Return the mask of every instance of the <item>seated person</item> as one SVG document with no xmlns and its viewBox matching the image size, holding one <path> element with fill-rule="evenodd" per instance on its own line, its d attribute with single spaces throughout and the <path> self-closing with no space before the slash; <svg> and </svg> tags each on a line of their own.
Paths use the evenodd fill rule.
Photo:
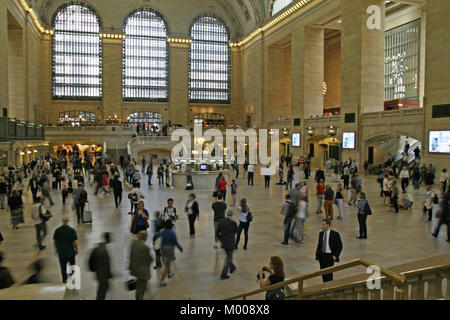
<svg viewBox="0 0 450 320">
<path fill-rule="evenodd" d="M 258 281 L 260 288 L 262 288 L 273 285 L 277 283 L 282 282 L 285 280 L 284 268 L 284 264 L 280 257 L 276 256 L 270 258 L 269 267 L 264 267 L 259 271 L 258 276 Z M 279 289 L 274 289 L 266 292 L 266 300 L 284 300 L 285 296 L 284 292 L 284 288 L 277 288 Z M 264 273 L 265 271 L 270 274 L 266 280 Z"/>
<path fill-rule="evenodd" d="M 412 197 L 405 191 L 403 191 L 398 201 L 398 204 L 399 208 L 403 208 L 408 209 L 412 207 L 413 203 Z"/>
</svg>

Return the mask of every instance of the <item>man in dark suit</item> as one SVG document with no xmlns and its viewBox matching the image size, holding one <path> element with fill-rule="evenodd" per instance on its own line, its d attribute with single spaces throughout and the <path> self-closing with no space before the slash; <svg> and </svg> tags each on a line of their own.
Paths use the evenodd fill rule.
<svg viewBox="0 0 450 320">
<path fill-rule="evenodd" d="M 137 240 L 134 240 L 131 247 L 130 258 L 130 262 L 129 269 L 132 276 L 136 277 L 136 300 L 143 300 L 145 292 L 147 291 L 147 283 L 150 278 L 150 266 L 152 262 L 152 258 L 150 254 L 150 248 L 145 244 L 147 239 L 147 231 L 140 231 L 137 236 Z"/>
<path fill-rule="evenodd" d="M 111 241 L 110 233 L 106 231 L 103 235 L 103 242 L 99 244 L 97 248 L 96 247 L 92 253 L 92 266 L 93 270 L 96 274 L 98 282 L 98 287 L 96 300 L 105 300 L 106 294 L 109 288 L 109 281 L 112 277 L 111 269 L 110 264 L 110 257 L 106 245 L 110 243 Z"/>
<path fill-rule="evenodd" d="M 339 233 L 335 231 L 330 229 L 331 223 L 330 219 L 324 219 L 321 226 L 322 230 L 319 234 L 319 239 L 317 248 L 316 253 L 316 260 L 318 260 L 320 264 L 320 269 L 322 269 L 333 266 L 335 262 L 339 262 L 339 257 L 343 247 Z M 333 275 L 334 274 L 330 273 L 322 276 L 324 282 L 333 281 Z"/>
<path fill-rule="evenodd" d="M 229 279 L 228 271 L 232 274 L 236 270 L 236 266 L 233 264 L 232 259 L 233 252 L 235 248 L 235 242 L 236 236 L 238 229 L 237 223 L 231 219 L 233 213 L 232 209 L 227 212 L 227 218 L 220 220 L 217 230 L 217 235 L 220 241 L 221 241 L 222 247 L 226 253 L 225 264 L 222 271 L 220 279 L 222 280 Z"/>
</svg>

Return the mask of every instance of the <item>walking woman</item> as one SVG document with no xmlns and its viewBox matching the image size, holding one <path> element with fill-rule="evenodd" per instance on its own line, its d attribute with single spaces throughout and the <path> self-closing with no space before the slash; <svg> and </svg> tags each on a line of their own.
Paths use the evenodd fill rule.
<svg viewBox="0 0 450 320">
<path fill-rule="evenodd" d="M 176 233 L 172 230 L 173 226 L 171 219 L 167 219 L 165 223 L 164 229 L 154 235 L 154 241 L 161 237 L 161 256 L 164 268 L 162 274 L 160 281 L 160 286 L 167 286 L 167 283 L 164 281 L 166 277 L 170 278 L 174 275 L 171 271 L 171 264 L 175 257 L 174 250 L 175 252 L 175 245 L 183 253 L 183 249 L 177 239 Z"/>
<path fill-rule="evenodd" d="M 335 203 L 338 208 L 339 212 L 338 220 L 343 220 L 343 191 L 342 184 L 338 184 L 337 189 L 335 195 L 335 200 L 334 198 Z"/>
<path fill-rule="evenodd" d="M 291 236 L 293 240 L 299 243 L 303 243 L 304 241 L 304 226 L 307 216 L 308 216 L 307 211 L 307 204 L 305 200 L 305 196 L 303 194 L 299 194 L 297 197 L 297 212 L 294 219 L 294 225 L 292 229 Z"/>
<path fill-rule="evenodd" d="M 24 222 L 23 210 L 24 210 L 23 206 L 23 202 L 19 192 L 18 190 L 13 190 L 8 200 L 8 206 L 10 207 L 11 217 L 11 224 L 13 229 L 20 229 L 17 225 Z"/>
<path fill-rule="evenodd" d="M 240 240 L 240 236 L 242 232 L 243 229 L 244 231 L 245 241 L 243 249 L 247 251 L 248 237 L 248 232 L 250 224 L 252 220 L 252 216 L 250 212 L 250 209 L 245 198 L 240 199 L 240 206 L 237 207 L 240 213 L 239 214 L 239 219 L 238 217 L 239 222 L 240 222 L 236 240 L 235 248 L 238 249 L 238 245 Z"/>
<path fill-rule="evenodd" d="M 17 190 L 19 193 L 20 197 L 22 197 L 23 193 L 24 186 L 22 182 L 22 180 L 18 175 L 17 177 L 12 190 Z"/>
<path fill-rule="evenodd" d="M 357 207 L 357 211 L 359 226 L 359 232 L 360 236 L 356 238 L 359 239 L 367 239 L 367 227 L 366 223 L 367 219 L 367 216 L 372 214 L 371 211 L 368 201 L 366 200 L 366 196 L 364 192 L 360 192 L 358 195 Z"/>
<path fill-rule="evenodd" d="M 193 237 L 195 236 L 195 221 L 198 216 L 199 218 L 199 209 L 195 194 L 191 193 L 189 196 L 189 198 L 186 203 L 185 207 L 185 211 L 187 214 L 189 222 L 190 236 Z"/>
<path fill-rule="evenodd" d="M 131 231 L 133 234 L 137 234 L 141 231 L 145 231 L 149 228 L 149 224 L 148 222 L 149 218 L 149 214 L 147 210 L 144 207 L 144 203 L 143 201 L 139 201 L 137 206 L 137 210 L 134 213 L 132 219 Z"/>
</svg>

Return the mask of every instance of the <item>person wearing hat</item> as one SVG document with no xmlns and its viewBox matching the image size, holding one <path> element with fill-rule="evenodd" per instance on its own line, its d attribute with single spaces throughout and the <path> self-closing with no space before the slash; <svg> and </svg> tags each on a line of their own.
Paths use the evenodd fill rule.
<svg viewBox="0 0 450 320">
<path fill-rule="evenodd" d="M 233 264 L 232 257 L 234 250 L 235 250 L 236 236 L 238 229 L 237 223 L 233 220 L 232 221 L 233 211 L 229 209 L 226 214 L 227 218 L 220 220 L 217 230 L 217 235 L 219 239 L 226 254 L 225 262 L 220 278 L 222 280 L 229 279 L 228 270 L 232 274 L 236 270 L 236 266 Z"/>
</svg>

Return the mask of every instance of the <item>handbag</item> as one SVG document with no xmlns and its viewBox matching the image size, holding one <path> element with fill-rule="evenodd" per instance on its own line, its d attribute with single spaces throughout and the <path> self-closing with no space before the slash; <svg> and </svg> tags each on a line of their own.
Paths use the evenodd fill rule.
<svg viewBox="0 0 450 320">
<path fill-rule="evenodd" d="M 282 287 L 280 288 L 279 288 L 267 291 L 265 299 L 268 300 L 283 300 L 285 299 L 284 288 Z"/>
<path fill-rule="evenodd" d="M 218 195 L 218 191 L 217 190 L 213 192 L 213 196 L 215 199 Z"/>
<path fill-rule="evenodd" d="M 125 284 L 126 286 L 126 288 L 128 291 L 132 291 L 136 290 L 136 279 L 132 279 L 128 280 Z"/>
<path fill-rule="evenodd" d="M 253 221 L 253 216 L 251 212 L 249 211 L 247 215 L 247 222 L 249 222 L 249 223 Z"/>
</svg>

